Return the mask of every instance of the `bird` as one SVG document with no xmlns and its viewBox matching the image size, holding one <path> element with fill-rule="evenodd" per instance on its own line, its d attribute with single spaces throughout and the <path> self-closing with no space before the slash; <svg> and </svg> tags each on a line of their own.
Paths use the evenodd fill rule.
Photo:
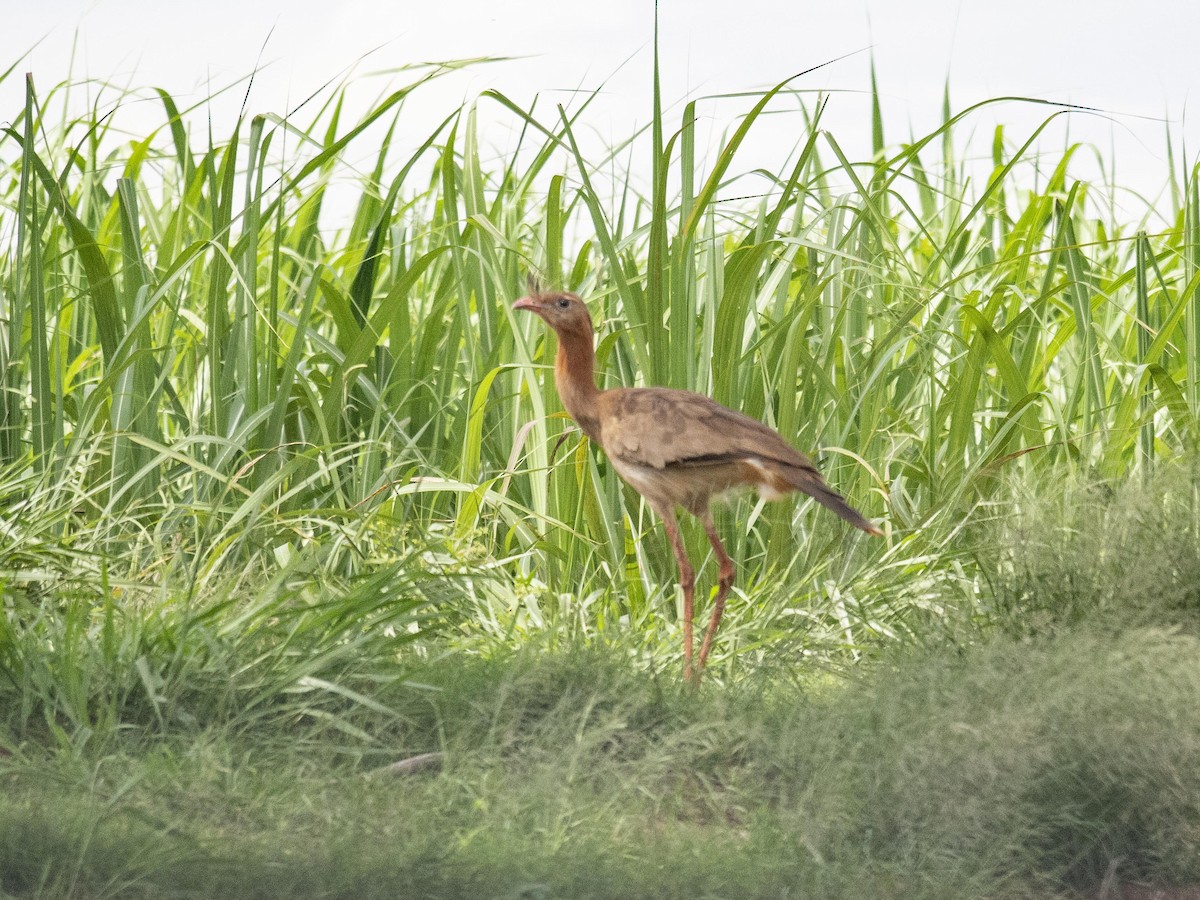
<svg viewBox="0 0 1200 900">
<path fill-rule="evenodd" d="M 528 295 L 516 300 L 512 308 L 536 313 L 556 334 L 555 385 L 564 408 L 585 435 L 602 449 L 616 473 L 640 495 L 661 520 L 677 562 L 683 598 L 683 649 L 685 682 L 698 687 L 735 579 L 735 566 L 717 533 L 710 506 L 713 497 L 743 486 L 754 487 L 765 500 L 776 500 L 799 490 L 869 535 L 882 535 L 882 531 L 829 486 L 811 461 L 769 426 L 698 393 L 665 387 L 598 387 L 595 380 L 595 337 L 591 314 L 582 299 L 574 293 L 542 289 L 531 278 Z M 697 657 L 694 653 L 694 607 L 695 573 L 680 534 L 676 508 L 684 509 L 701 521 L 719 564 L 717 592 Z"/>
</svg>

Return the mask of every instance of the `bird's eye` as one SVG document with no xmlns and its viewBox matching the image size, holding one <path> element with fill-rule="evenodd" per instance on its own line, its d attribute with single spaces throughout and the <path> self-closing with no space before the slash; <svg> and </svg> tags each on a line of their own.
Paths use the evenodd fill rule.
<svg viewBox="0 0 1200 900">
<path fill-rule="evenodd" d="M 562 297 L 557 300 L 557 306 L 562 309 L 567 309 L 570 305 L 570 301 L 567 297 Z"/>
</svg>

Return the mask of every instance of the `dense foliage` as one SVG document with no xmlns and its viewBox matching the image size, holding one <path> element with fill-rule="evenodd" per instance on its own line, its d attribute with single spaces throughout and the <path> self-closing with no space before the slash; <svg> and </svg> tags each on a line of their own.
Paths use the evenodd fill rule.
<svg viewBox="0 0 1200 900">
<path fill-rule="evenodd" d="M 1115 185 L 1074 180 L 1075 146 L 1049 160 L 1038 138 L 1061 111 L 1029 135 L 995 131 L 989 164 L 969 159 L 961 135 L 979 108 L 951 114 L 933 134 L 893 147 L 875 103 L 873 156 L 853 161 L 787 83 L 750 100 L 720 147 L 701 145 L 696 102 L 669 121 L 655 89 L 651 126 L 620 147 L 594 147 L 586 104 L 555 111 L 489 92 L 414 140 L 405 101 L 445 70 L 432 67 L 351 119 L 344 92 L 322 97 L 319 111 L 244 117 L 223 137 L 163 91 L 132 93 L 78 115 L 70 85 L 28 93 L 0 140 L 0 771 L 11 794 L 0 806 L 0 852 L 28 862 L 0 869 L 0 890 L 65 897 L 180 894 L 224 871 L 230 895 L 293 896 L 297 881 L 276 881 L 278 860 L 316 852 L 293 872 L 335 897 L 408 890 L 474 894 L 493 877 L 512 896 L 627 896 L 631 884 L 661 895 L 785 896 L 787 884 L 828 896 L 1022 896 L 1096 884 L 1119 859 L 1138 877 L 1198 878 L 1185 849 L 1196 827 L 1194 638 L 1197 620 L 1198 481 L 1187 467 L 1200 413 L 1200 168 L 1164 171 L 1165 196 L 1132 212 Z M 740 573 L 712 670 L 729 694 L 679 695 L 674 564 L 651 514 L 560 413 L 544 329 L 510 311 L 530 272 L 588 298 L 598 324 L 603 383 L 687 386 L 767 421 L 818 457 L 828 479 L 888 532 L 870 541 L 810 504 L 736 502 L 717 517 Z M 443 781 L 351 789 L 325 776 L 432 749 L 450 752 Z M 766 111 L 787 108 L 797 145 L 770 170 L 739 170 L 737 152 Z M 729 845 L 712 857 L 684 857 L 710 892 L 686 890 L 662 860 L 715 834 Z M 216 791 L 224 805 L 181 828 L 165 811 Z M 133 101 L 162 113 L 148 134 L 120 130 Z M 372 855 L 361 836 L 374 825 L 407 856 Z M 828 677 L 866 654 L 876 666 L 846 688 Z M 513 136 L 503 153 L 481 137 L 482 121 Z M 890 652 L 932 646 L 891 672 Z M 1136 720 L 1155 737 L 1149 751 L 1123 723 Z M 243 859 L 215 851 L 234 835 Z M 422 828 L 391 815 L 408 803 Z M 136 814 L 100 829 L 115 807 Z"/>
</svg>

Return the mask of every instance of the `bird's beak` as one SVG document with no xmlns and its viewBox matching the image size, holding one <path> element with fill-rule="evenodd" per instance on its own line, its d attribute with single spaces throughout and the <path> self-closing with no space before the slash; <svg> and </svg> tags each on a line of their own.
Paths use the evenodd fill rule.
<svg viewBox="0 0 1200 900">
<path fill-rule="evenodd" d="M 537 312 L 538 305 L 534 299 L 530 297 L 522 297 L 513 303 L 513 309 L 525 309 Z"/>
</svg>

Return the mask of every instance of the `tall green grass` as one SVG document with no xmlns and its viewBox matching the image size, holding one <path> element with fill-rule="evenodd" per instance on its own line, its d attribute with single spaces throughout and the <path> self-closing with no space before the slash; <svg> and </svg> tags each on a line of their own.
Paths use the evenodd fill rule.
<svg viewBox="0 0 1200 900">
<path fill-rule="evenodd" d="M 412 583 L 457 576 L 425 621 L 464 636 L 509 641 L 552 627 L 562 635 L 636 634 L 662 659 L 676 648 L 674 565 L 650 513 L 565 420 L 551 382 L 549 337 L 510 312 L 531 270 L 588 298 L 599 326 L 603 384 L 668 384 L 702 391 L 768 422 L 820 459 L 830 481 L 888 529 L 886 541 L 866 542 L 808 504 L 759 507 L 744 499 L 719 516 L 741 574 L 718 664 L 755 663 L 764 653 L 853 655 L 874 642 L 907 636 L 947 615 L 939 584 L 977 604 L 987 589 L 960 533 L 1004 509 L 1006 478 L 1117 478 L 1193 448 L 1200 402 L 1200 170 L 1163 171 L 1169 198 L 1133 217 L 1116 218 L 1111 187 L 1073 179 L 1074 146 L 1049 159 L 1037 138 L 1060 111 L 1029 135 L 995 131 L 989 177 L 976 178 L 962 140 L 980 107 L 951 112 L 934 133 L 892 145 L 876 102 L 873 157 L 852 160 L 790 80 L 750 100 L 711 153 L 695 132 L 702 100 L 667 114 L 655 86 L 650 130 L 597 154 L 585 138 L 588 104 L 554 110 L 488 91 L 416 138 L 406 129 L 406 100 L 446 68 L 413 69 L 354 120 L 337 90 L 295 113 L 246 116 L 221 136 L 162 90 L 129 95 L 160 109 L 161 125 L 132 138 L 119 130 L 120 113 L 77 112 L 66 84 L 41 91 L 32 78 L 0 144 L 0 457 L 6 610 L 49 595 L 67 608 L 59 627 L 103 634 L 109 614 L 210 603 L 233 619 L 239 590 L 271 598 L 276 585 L 344 589 L 400 567 Z M 742 172 L 737 152 L 765 113 L 792 102 L 797 148 L 770 171 Z M 502 119 L 520 138 L 499 157 L 479 125 Z M 648 161 L 650 190 L 642 196 L 617 159 Z M 341 160 L 369 150 L 373 163 L 353 172 Z M 330 203 L 350 213 L 331 222 Z"/>
</svg>

